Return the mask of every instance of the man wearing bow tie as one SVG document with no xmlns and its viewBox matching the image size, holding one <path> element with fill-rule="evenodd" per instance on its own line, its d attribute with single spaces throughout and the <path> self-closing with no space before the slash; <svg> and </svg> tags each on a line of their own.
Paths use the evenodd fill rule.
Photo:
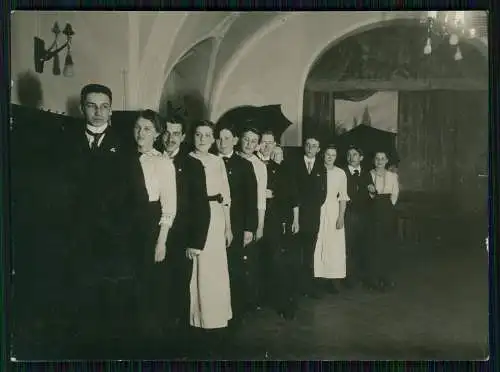
<svg viewBox="0 0 500 372">
<path fill-rule="evenodd" d="M 363 151 L 359 148 L 351 145 L 347 152 L 347 160 L 348 166 L 344 170 L 347 176 L 347 191 L 350 200 L 347 203 L 345 215 L 346 250 L 347 266 L 346 286 L 351 287 L 360 281 L 364 281 L 367 273 L 362 262 L 370 257 L 365 237 L 368 222 L 367 217 L 370 198 L 369 193 L 368 186 L 372 183 L 369 171 L 362 168 L 361 164 L 363 160 Z"/>
<path fill-rule="evenodd" d="M 280 316 L 286 319 L 294 318 L 296 304 L 293 292 L 296 272 L 291 265 L 292 249 L 290 235 L 299 232 L 297 193 L 285 164 L 280 165 L 269 159 L 276 145 L 275 137 L 273 131 L 265 131 L 261 137 L 260 146 L 257 156 L 266 164 L 267 170 L 266 209 L 264 227 L 264 234 L 261 245 L 260 260 L 262 271 L 261 287 L 266 296 L 267 303 L 278 312 Z"/>
<path fill-rule="evenodd" d="M 233 235 L 233 240 L 227 251 L 231 286 L 231 293 L 234 324 L 241 322 L 242 318 L 252 305 L 248 300 L 252 297 L 249 292 L 253 290 L 248 264 L 254 257 L 253 247 L 248 245 L 253 241 L 257 226 L 257 182 L 251 163 L 234 152 L 234 146 L 238 143 L 238 138 L 231 127 L 217 128 L 215 135 L 218 152 L 223 159 L 225 164 L 230 188 L 231 200 L 230 216 Z"/>
<path fill-rule="evenodd" d="M 65 153 L 68 160 L 66 172 L 72 186 L 72 240 L 74 244 L 69 255 L 70 282 L 74 293 L 69 303 L 73 306 L 75 333 L 87 341 L 95 343 L 96 347 L 110 338 L 115 339 L 127 336 L 123 332 L 131 322 L 130 318 L 134 300 L 134 256 L 127 244 L 126 215 L 123 208 L 126 204 L 126 157 L 123 150 L 123 144 L 115 128 L 111 125 L 112 107 L 112 93 L 108 87 L 97 84 L 88 84 L 81 91 L 81 109 L 86 123 L 80 127 L 65 128 Z"/>
<path fill-rule="evenodd" d="M 185 139 L 185 124 L 182 119 L 173 115 L 167 118 L 166 129 L 162 139 L 164 147 L 164 156 L 169 157 L 173 161 L 176 173 L 177 205 L 177 213 L 167 239 L 167 250 L 165 264 L 167 271 L 168 282 L 170 286 L 166 304 L 170 319 L 182 331 L 186 331 L 189 325 L 189 283 L 191 276 L 192 263 L 186 256 L 186 248 L 192 248 L 202 250 L 204 246 L 208 232 L 210 217 L 210 209 L 206 187 L 205 169 L 200 161 L 180 149 Z"/>
<path fill-rule="evenodd" d="M 292 172 L 295 177 L 294 181 L 297 186 L 297 190 L 299 210 L 299 230 L 297 242 L 301 251 L 302 260 L 301 285 L 303 293 L 307 296 L 315 297 L 319 297 L 320 293 L 319 288 L 314 278 L 313 262 L 315 245 L 319 229 L 321 207 L 326 199 L 326 184 L 327 180 L 326 169 L 321 161 L 317 156 L 320 150 L 320 144 L 319 137 L 311 134 L 304 139 L 304 152 L 302 156 L 294 162 Z"/>
</svg>

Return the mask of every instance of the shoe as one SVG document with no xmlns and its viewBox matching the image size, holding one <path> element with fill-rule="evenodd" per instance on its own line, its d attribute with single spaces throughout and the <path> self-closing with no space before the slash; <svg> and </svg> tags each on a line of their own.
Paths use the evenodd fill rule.
<svg viewBox="0 0 500 372">
<path fill-rule="evenodd" d="M 283 311 L 279 311 L 278 313 L 281 318 L 285 320 L 294 320 L 295 318 L 295 311 L 293 310 L 281 310 Z"/>
<path fill-rule="evenodd" d="M 362 283 L 363 288 L 364 288 L 370 291 L 373 291 L 378 289 L 378 284 L 372 281 L 368 280 L 364 280 Z"/>
<path fill-rule="evenodd" d="M 338 288 L 336 287 L 338 286 L 333 285 L 329 285 L 326 290 L 327 290 L 328 293 L 333 294 L 339 294 L 340 292 Z"/>
<path fill-rule="evenodd" d="M 237 331 L 242 328 L 241 327 L 245 325 L 245 320 L 244 316 L 239 316 L 235 318 L 234 318 L 229 321 L 228 328 L 231 331 Z"/>
<path fill-rule="evenodd" d="M 308 290 L 307 297 L 314 299 L 318 299 L 322 298 L 322 294 L 319 289 L 316 288 L 309 291 Z"/>
<path fill-rule="evenodd" d="M 351 278 L 347 279 L 342 280 L 341 285 L 343 288 L 348 289 L 353 289 L 355 286 L 354 280 Z"/>
<path fill-rule="evenodd" d="M 382 292 L 385 292 L 394 288 L 395 284 L 393 281 L 388 281 L 384 279 L 380 279 L 378 282 L 378 284 L 377 289 Z"/>
</svg>

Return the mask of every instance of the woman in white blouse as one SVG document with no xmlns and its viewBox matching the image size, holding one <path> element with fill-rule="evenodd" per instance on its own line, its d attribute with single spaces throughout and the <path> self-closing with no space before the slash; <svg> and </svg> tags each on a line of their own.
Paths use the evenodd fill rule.
<svg viewBox="0 0 500 372">
<path fill-rule="evenodd" d="M 165 157 L 153 147 L 156 140 L 163 132 L 163 123 L 157 113 L 151 110 L 140 111 L 134 126 L 133 132 L 137 147 L 137 153 L 131 161 L 130 185 L 128 185 L 131 191 L 128 199 L 133 220 L 133 225 L 126 227 L 132 230 L 131 248 L 136 252 L 138 281 L 138 299 L 140 306 L 140 328 L 147 333 L 154 332 L 160 328 L 165 304 L 162 300 L 165 296 L 166 290 L 165 270 L 164 265 L 166 254 L 166 242 L 169 231 L 176 214 L 176 184 L 175 169 L 171 160 Z"/>
<path fill-rule="evenodd" d="M 395 248 L 397 229 L 397 224 L 395 206 L 398 200 L 399 192 L 399 183 L 397 174 L 386 169 L 389 161 L 388 154 L 384 151 L 375 152 L 374 161 L 375 168 L 370 171 L 373 184 L 368 186 L 372 202 L 370 221 L 370 225 L 372 230 L 372 239 L 368 240 L 372 246 L 373 255 L 369 258 L 373 269 L 372 273 L 376 282 L 377 288 L 382 291 L 395 285 L 391 278 L 391 263 L 395 254 Z"/>
<path fill-rule="evenodd" d="M 214 124 L 208 121 L 203 120 L 193 123 L 195 150 L 188 154 L 198 160 L 203 164 L 205 171 L 207 193 L 210 206 L 209 227 L 204 246 L 201 250 L 190 247 L 186 250 L 187 257 L 194 262 L 190 284 L 190 324 L 197 332 L 200 339 L 194 339 L 191 343 L 192 349 L 201 348 L 206 350 L 199 350 L 205 352 L 223 339 L 224 332 L 220 332 L 227 326 L 232 316 L 229 275 L 226 249 L 231 243 L 233 238 L 230 217 L 231 195 L 225 165 L 223 159 L 208 152 L 215 142 L 214 135 Z"/>
<path fill-rule="evenodd" d="M 337 293 L 339 289 L 339 279 L 346 278 L 346 247 L 344 223 L 344 219 L 346 204 L 349 199 L 347 192 L 347 177 L 344 171 L 335 165 L 337 154 L 337 147 L 333 145 L 329 145 L 324 152 L 324 164 L 327 175 L 327 194 L 326 199 L 321 208 L 320 223 L 314 254 L 314 276 L 317 278 L 323 278 L 327 290 L 333 293 Z"/>
</svg>

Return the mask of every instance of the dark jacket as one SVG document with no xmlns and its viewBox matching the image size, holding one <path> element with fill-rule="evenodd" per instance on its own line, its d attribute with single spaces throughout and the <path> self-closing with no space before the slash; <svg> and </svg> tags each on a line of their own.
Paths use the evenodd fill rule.
<svg viewBox="0 0 500 372">
<path fill-rule="evenodd" d="M 241 234 L 245 231 L 255 232 L 257 228 L 258 217 L 257 212 L 257 181 L 253 169 L 253 164 L 235 153 L 229 158 L 223 157 L 230 187 L 231 201 L 230 215 L 231 221 L 231 226 L 234 234 Z"/>
<path fill-rule="evenodd" d="M 347 204 L 348 208 L 355 209 L 364 209 L 371 200 L 369 194 L 368 189 L 368 185 L 373 184 L 369 170 L 362 168 L 359 176 L 352 175 L 348 167 L 345 167 L 344 170 L 346 174 L 347 178 L 347 192 L 350 200 Z"/>
<path fill-rule="evenodd" d="M 126 235 L 125 231 L 130 228 L 127 224 L 125 212 L 128 180 L 127 173 L 128 158 L 114 127 L 108 127 L 100 145 L 97 150 L 91 152 L 85 132 L 85 126 L 66 128 L 64 136 L 63 155 L 66 159 L 64 173 L 70 189 L 69 207 L 72 233 L 74 237 L 73 244 L 72 260 L 84 276 L 95 279 L 105 276 L 119 276 L 126 275 L 128 271 L 125 264 L 129 261 Z"/>
<path fill-rule="evenodd" d="M 293 208 L 298 206 L 298 194 L 296 182 L 294 182 L 292 170 L 294 169 L 286 163 L 278 164 L 273 161 L 266 162 L 268 178 L 267 189 L 273 192 L 273 198 L 267 199 L 266 217 L 272 209 L 274 214 L 275 212 L 281 223 L 289 223 L 293 221 Z"/>
<path fill-rule="evenodd" d="M 315 161 L 314 166 L 309 175 L 305 164 L 303 155 L 288 163 L 289 171 L 293 176 L 297 190 L 297 199 L 299 207 L 299 224 L 301 232 L 317 234 L 319 229 L 320 217 L 320 210 L 326 199 L 327 187 L 327 178 L 326 169 L 321 160 L 317 157 Z"/>
<path fill-rule="evenodd" d="M 187 248 L 203 250 L 207 236 L 210 220 L 210 208 L 207 193 L 205 171 L 202 163 L 185 152 L 180 152 L 174 157 L 173 162 L 175 167 L 176 173 L 177 205 L 177 213 L 167 239 L 167 249 L 174 249 L 181 253 Z"/>
</svg>

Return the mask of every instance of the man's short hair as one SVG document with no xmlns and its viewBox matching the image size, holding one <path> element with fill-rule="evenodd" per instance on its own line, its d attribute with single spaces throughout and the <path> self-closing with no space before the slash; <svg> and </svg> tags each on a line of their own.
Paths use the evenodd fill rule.
<svg viewBox="0 0 500 372">
<path fill-rule="evenodd" d="M 257 129 L 255 127 L 247 126 L 241 131 L 241 136 L 248 132 L 253 133 L 257 135 L 260 142 L 261 136 L 261 132 Z"/>
<path fill-rule="evenodd" d="M 228 130 L 234 137 L 238 137 L 238 135 L 233 125 L 216 125 L 214 133 L 214 138 L 219 139 L 221 131 L 226 130 Z"/>
<path fill-rule="evenodd" d="M 168 123 L 181 125 L 181 128 L 182 134 L 185 134 L 186 130 L 186 124 L 184 118 L 183 118 L 179 115 L 175 113 L 167 113 L 165 123 Z"/>
<path fill-rule="evenodd" d="M 261 140 L 264 135 L 271 135 L 276 142 L 276 136 L 272 130 L 266 130 L 262 132 L 260 136 Z"/>
<path fill-rule="evenodd" d="M 306 141 L 310 139 L 316 140 L 321 146 L 321 142 L 320 137 L 318 134 L 314 133 L 308 133 L 310 134 L 305 135 L 303 141 L 304 146 L 306 142 Z"/>
<path fill-rule="evenodd" d="M 110 102 L 112 102 L 112 93 L 110 88 L 104 85 L 98 84 L 90 84 L 86 85 L 82 88 L 80 96 L 80 101 L 82 105 L 86 99 L 87 95 L 93 93 L 101 93 L 107 95 L 109 98 Z"/>
<path fill-rule="evenodd" d="M 350 150 L 354 150 L 357 151 L 360 156 L 364 156 L 364 152 L 363 151 L 359 146 L 353 144 L 349 146 L 346 152 L 346 155 Z"/>
</svg>

